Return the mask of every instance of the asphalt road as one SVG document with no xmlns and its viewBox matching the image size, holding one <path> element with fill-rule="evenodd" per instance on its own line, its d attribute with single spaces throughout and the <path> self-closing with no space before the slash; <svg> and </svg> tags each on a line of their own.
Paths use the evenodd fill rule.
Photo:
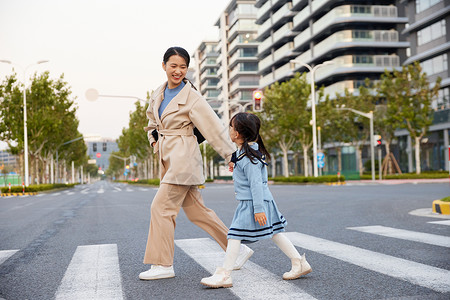
<svg viewBox="0 0 450 300">
<path fill-rule="evenodd" d="M 249 245 L 256 252 L 242 270 L 233 272 L 234 287 L 229 289 L 207 289 L 198 282 L 222 263 L 223 254 L 207 234 L 188 221 L 182 211 L 177 219 L 175 258 L 175 278 L 155 281 L 140 281 L 137 274 L 149 268 L 142 261 L 148 231 L 150 204 L 157 189 L 152 187 L 130 186 L 101 181 L 91 185 L 78 186 L 72 189 L 30 196 L 0 198 L 0 298 L 8 299 L 271 299 L 450 299 L 450 220 L 429 215 L 431 201 L 450 195 L 450 185 L 446 183 L 383 185 L 325 186 L 272 185 L 271 189 L 280 210 L 288 221 L 288 235 L 301 253 L 305 253 L 314 271 L 299 280 L 284 282 L 280 276 L 290 268 L 288 259 L 269 239 Z M 202 193 L 207 206 L 215 210 L 225 224 L 230 224 L 236 205 L 233 188 L 231 184 L 207 184 Z M 409 213 L 418 210 L 429 214 L 425 216 Z"/>
</svg>

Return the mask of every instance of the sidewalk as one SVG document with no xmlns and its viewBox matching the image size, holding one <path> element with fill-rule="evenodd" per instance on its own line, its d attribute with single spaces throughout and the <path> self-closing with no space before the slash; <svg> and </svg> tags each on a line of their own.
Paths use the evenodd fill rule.
<svg viewBox="0 0 450 300">
<path fill-rule="evenodd" d="M 382 184 L 387 185 L 404 184 L 408 183 L 412 184 L 431 183 L 448 183 L 450 186 L 450 179 L 448 178 L 439 178 L 437 179 L 395 179 L 383 180 L 385 179 L 372 181 L 373 180 L 359 180 L 351 181 L 353 180 L 346 181 L 347 186 L 348 185 L 354 185 L 365 184 L 363 185 L 372 184 Z"/>
</svg>

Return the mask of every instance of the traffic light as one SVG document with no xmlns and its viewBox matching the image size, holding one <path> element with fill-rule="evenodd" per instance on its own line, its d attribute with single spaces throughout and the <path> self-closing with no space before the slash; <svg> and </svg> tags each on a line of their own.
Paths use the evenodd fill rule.
<svg viewBox="0 0 450 300">
<path fill-rule="evenodd" d="M 263 95 L 262 91 L 258 90 L 257 90 L 253 92 L 253 111 L 258 112 L 262 111 L 263 109 L 263 102 L 262 97 L 263 99 Z"/>
<path fill-rule="evenodd" d="M 382 138 L 381 135 L 374 135 L 374 145 L 375 147 L 380 146 L 381 146 L 382 142 Z"/>
</svg>

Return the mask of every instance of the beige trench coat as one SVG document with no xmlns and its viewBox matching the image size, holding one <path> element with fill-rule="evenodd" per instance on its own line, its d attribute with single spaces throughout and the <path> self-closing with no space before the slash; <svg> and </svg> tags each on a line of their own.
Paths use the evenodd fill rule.
<svg viewBox="0 0 450 300">
<path fill-rule="evenodd" d="M 228 126 L 224 127 L 220 119 L 200 93 L 192 88 L 190 83 L 186 82 L 185 87 L 168 104 L 160 118 L 158 110 L 163 99 L 167 81 L 153 92 L 147 112 L 147 116 L 149 120 L 148 126 L 144 128 L 148 133 L 148 138 L 151 145 L 155 140 L 151 133 L 154 129 L 158 130 L 159 136 L 158 141 L 154 146 L 154 152 L 159 154 L 161 183 L 184 185 L 198 185 L 204 183 L 203 163 L 198 143 L 193 131 L 195 125 L 209 143 L 228 163 L 235 148 L 229 137 Z"/>
</svg>

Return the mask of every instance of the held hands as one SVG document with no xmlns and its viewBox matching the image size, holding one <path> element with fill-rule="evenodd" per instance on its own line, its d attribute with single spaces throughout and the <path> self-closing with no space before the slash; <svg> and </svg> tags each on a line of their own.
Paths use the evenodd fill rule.
<svg viewBox="0 0 450 300">
<path fill-rule="evenodd" d="M 264 212 L 260 212 L 262 213 L 256 213 L 254 214 L 255 220 L 260 226 L 262 226 L 266 224 L 267 220 L 266 216 Z"/>
<path fill-rule="evenodd" d="M 229 162 L 228 164 L 229 168 L 229 171 L 232 172 L 233 172 L 234 168 L 234 163 L 233 162 Z"/>
</svg>

